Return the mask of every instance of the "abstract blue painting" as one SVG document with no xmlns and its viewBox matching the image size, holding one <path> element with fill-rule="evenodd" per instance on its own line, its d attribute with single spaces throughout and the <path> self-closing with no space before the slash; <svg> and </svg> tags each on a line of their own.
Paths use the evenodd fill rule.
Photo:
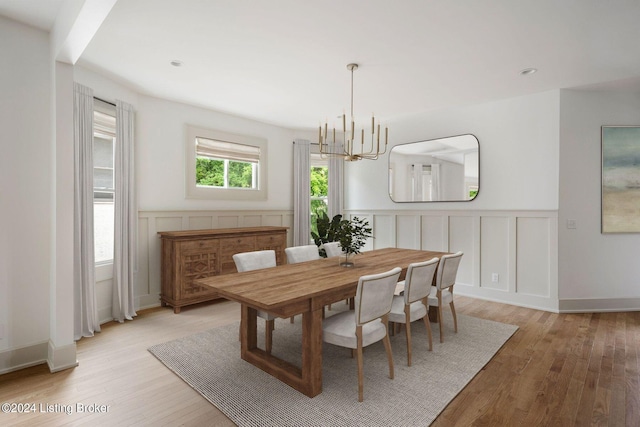
<svg viewBox="0 0 640 427">
<path fill-rule="evenodd" d="M 602 126 L 602 233 L 627 233 L 640 232 L 640 126 Z"/>
</svg>

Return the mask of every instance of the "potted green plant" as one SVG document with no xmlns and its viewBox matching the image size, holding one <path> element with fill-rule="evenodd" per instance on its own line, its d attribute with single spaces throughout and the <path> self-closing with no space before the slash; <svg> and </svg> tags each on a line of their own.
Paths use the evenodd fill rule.
<svg viewBox="0 0 640 427">
<path fill-rule="evenodd" d="M 360 253 L 360 249 L 366 244 L 366 239 L 372 236 L 372 231 L 367 220 L 362 218 L 354 217 L 350 220 L 342 219 L 342 215 L 336 215 L 330 221 L 326 214 L 319 216 L 316 222 L 318 233 L 311 233 L 315 243 L 320 247 L 324 243 L 338 241 L 346 258 L 340 264 L 347 267 L 353 266 L 353 262 L 349 260 L 351 256 Z M 322 248 L 320 252 L 322 256 L 327 257 Z"/>
<path fill-rule="evenodd" d="M 341 226 L 342 215 L 336 215 L 331 219 L 327 216 L 326 212 L 321 212 L 316 219 L 316 228 L 317 232 L 311 230 L 311 234 L 315 244 L 319 247 L 319 254 L 326 259 L 327 255 L 321 244 L 337 241 L 337 233 Z"/>
</svg>

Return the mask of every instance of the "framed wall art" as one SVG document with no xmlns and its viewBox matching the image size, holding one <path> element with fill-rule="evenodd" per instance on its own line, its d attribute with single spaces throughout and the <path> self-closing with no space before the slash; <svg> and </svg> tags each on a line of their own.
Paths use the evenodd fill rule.
<svg viewBox="0 0 640 427">
<path fill-rule="evenodd" d="M 602 184 L 601 195 L 602 233 L 640 233 L 640 126 L 602 126 L 601 140 L 602 144 Z"/>
</svg>

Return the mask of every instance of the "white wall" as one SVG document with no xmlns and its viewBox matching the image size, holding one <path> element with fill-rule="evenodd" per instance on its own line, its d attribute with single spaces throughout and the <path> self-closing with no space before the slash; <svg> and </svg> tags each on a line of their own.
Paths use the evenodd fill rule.
<svg viewBox="0 0 640 427">
<path fill-rule="evenodd" d="M 136 166 L 139 206 L 139 210 L 174 210 L 269 209 L 289 209 L 292 205 L 292 144 L 294 137 L 294 131 L 262 123 L 188 105 L 141 95 L 136 113 Z M 184 151 L 187 124 L 203 128 L 218 130 L 226 132 L 267 138 L 268 144 L 268 195 L 265 201 L 202 200 L 185 198 Z"/>
<path fill-rule="evenodd" d="M 472 106 L 461 107 L 414 116 L 392 122 L 389 129 L 394 144 L 472 133 L 478 138 L 480 147 L 480 192 L 475 200 L 467 202 L 409 203 L 392 203 L 387 194 L 388 155 L 382 160 L 347 164 L 346 209 L 347 215 L 367 218 L 373 227 L 374 239 L 368 243 L 367 249 L 395 246 L 400 247 L 465 252 L 458 276 L 456 293 L 553 311 L 558 309 L 557 211 L 558 207 L 559 145 L 559 91 L 553 91 Z M 496 283 L 492 279 L 494 272 L 499 278 Z"/>
<path fill-rule="evenodd" d="M 20 358 L 21 348 L 30 353 L 25 359 L 36 360 L 46 358 L 49 335 L 49 295 L 51 244 L 51 180 L 52 176 L 51 123 L 51 63 L 49 59 L 49 39 L 46 33 L 0 17 L 0 51 L 3 55 L 0 73 L 0 137 L 2 152 L 0 159 L 0 331 L 4 328 L 5 336 L 0 341 L 0 373 Z"/>
<path fill-rule="evenodd" d="M 640 309 L 640 234 L 601 234 L 601 125 L 640 125 L 640 92 L 617 92 L 563 90 L 561 94 L 561 116 L 559 237 L 559 273 L 561 309 L 574 310 Z M 576 220 L 576 229 L 567 229 L 566 222 L 569 218 Z"/>
<path fill-rule="evenodd" d="M 395 204 L 390 200 L 387 190 L 388 153 L 377 161 L 363 161 L 347 164 L 346 171 L 349 180 L 345 189 L 347 209 L 474 209 L 493 210 L 514 209 L 537 210 L 556 210 L 558 206 L 559 144 L 559 91 L 551 91 L 542 93 L 483 104 L 414 115 L 391 121 L 389 125 L 390 145 L 470 133 L 478 137 L 480 149 L 480 191 L 476 199 L 470 202 L 442 203 Z"/>
</svg>

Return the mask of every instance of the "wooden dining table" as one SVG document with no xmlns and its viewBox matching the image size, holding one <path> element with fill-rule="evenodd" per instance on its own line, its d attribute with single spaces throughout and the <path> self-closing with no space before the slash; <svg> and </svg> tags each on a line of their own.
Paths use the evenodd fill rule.
<svg viewBox="0 0 640 427">
<path fill-rule="evenodd" d="M 282 381 L 307 396 L 314 397 L 322 392 L 322 323 L 325 306 L 355 296 L 359 278 L 364 275 L 381 273 L 396 267 L 402 267 L 402 272 L 399 280 L 403 280 L 410 263 L 425 261 L 448 253 L 440 252 L 394 248 L 385 248 L 365 252 L 354 256 L 354 267 L 343 267 L 338 264 L 341 257 L 328 258 L 293 264 L 287 264 L 265 269 L 217 276 L 196 280 L 196 284 L 213 288 L 223 297 L 241 304 L 241 323 L 240 328 L 241 358 Z M 262 310 L 284 318 L 302 314 L 302 362 L 300 367 L 276 357 L 257 346 L 257 310 Z M 277 341 L 272 345 L 277 348 Z"/>
</svg>

